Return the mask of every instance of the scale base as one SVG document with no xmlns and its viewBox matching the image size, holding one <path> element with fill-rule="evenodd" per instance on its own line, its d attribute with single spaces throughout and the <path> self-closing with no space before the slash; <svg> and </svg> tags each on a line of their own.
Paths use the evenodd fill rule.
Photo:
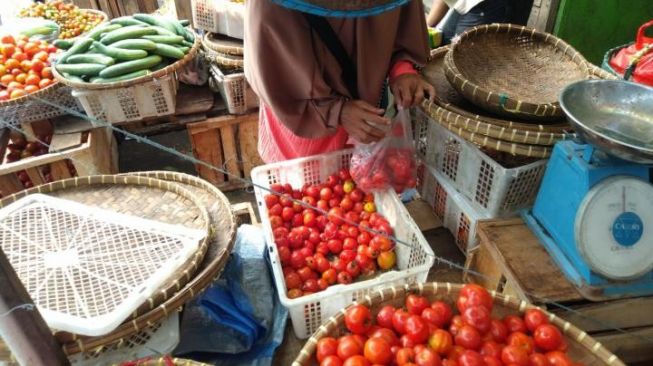
<svg viewBox="0 0 653 366">
<path fill-rule="evenodd" d="M 653 295 L 653 279 L 643 279 L 624 282 L 616 282 L 608 281 L 604 284 L 598 285 L 590 285 L 584 277 L 582 273 L 578 271 L 574 262 L 568 258 L 560 247 L 541 224 L 532 214 L 531 210 L 525 210 L 521 215 L 528 226 L 548 252 L 565 276 L 577 289 L 582 296 L 587 299 L 593 301 L 601 301 L 619 298 L 626 298 Z"/>
</svg>

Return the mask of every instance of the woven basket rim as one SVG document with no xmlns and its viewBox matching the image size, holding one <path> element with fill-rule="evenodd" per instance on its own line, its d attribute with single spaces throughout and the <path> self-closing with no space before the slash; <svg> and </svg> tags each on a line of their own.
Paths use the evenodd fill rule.
<svg viewBox="0 0 653 366">
<path fill-rule="evenodd" d="M 196 272 L 194 277 L 179 290 L 158 306 L 134 319 L 124 323 L 110 333 L 101 337 L 81 337 L 62 346 L 65 354 L 70 355 L 91 350 L 119 342 L 123 339 L 130 336 L 155 322 L 162 320 L 175 311 L 180 311 L 184 304 L 193 299 L 208 287 L 216 277 L 220 275 L 225 266 L 231 251 L 235 243 L 237 224 L 233 211 L 230 210 L 229 220 L 231 225 L 223 230 L 218 231 L 219 227 L 214 229 L 215 234 L 223 233 L 227 239 L 226 246 L 208 265 Z M 199 178 L 186 174 L 167 171 L 148 171 L 142 172 L 125 173 L 125 175 L 140 178 L 146 177 L 159 180 L 183 183 L 206 189 L 215 195 L 217 201 L 222 202 L 226 207 L 230 207 L 229 201 L 220 190 L 211 184 Z"/>
<path fill-rule="evenodd" d="M 564 54 L 569 56 L 586 78 L 590 75 L 587 66 L 587 60 L 573 47 L 561 39 L 548 33 L 544 33 L 532 28 L 501 23 L 495 23 L 473 27 L 461 34 L 456 42 L 452 44 L 450 50 L 445 57 L 445 74 L 451 83 L 461 94 L 465 95 L 464 89 L 471 89 L 475 95 L 487 96 L 486 100 L 489 101 L 492 96 L 496 96 L 506 104 L 510 103 L 535 110 L 535 113 L 525 113 L 520 110 L 510 111 L 503 108 L 504 112 L 530 119 L 546 119 L 563 117 L 563 113 L 558 101 L 535 103 L 519 100 L 519 97 L 488 90 L 486 87 L 476 84 L 465 77 L 457 67 L 454 57 L 461 44 L 473 38 L 481 31 L 485 34 L 492 32 L 499 34 L 511 34 L 530 35 L 531 39 L 536 39 L 555 48 L 563 50 Z M 486 110 L 486 106 L 478 105 Z M 485 102 L 489 105 L 495 103 Z"/>
<path fill-rule="evenodd" d="M 211 237 L 210 218 L 207 209 L 193 193 L 177 184 L 173 182 L 157 179 L 145 176 L 111 175 L 94 175 L 96 176 L 77 177 L 60 180 L 31 188 L 15 193 L 0 200 L 0 208 L 19 199 L 34 193 L 41 193 L 45 194 L 74 188 L 89 187 L 96 185 L 123 185 L 127 186 L 132 185 L 150 187 L 175 193 L 180 196 L 191 201 L 197 208 L 203 222 L 203 230 L 206 234 L 199 244 L 197 250 L 189 259 L 184 266 L 175 272 L 178 281 L 184 282 L 184 275 L 186 283 L 190 281 L 194 273 L 187 274 L 189 270 L 193 272 L 198 268 L 196 262 L 201 263 L 208 248 L 208 244 Z M 60 337 L 71 337 L 74 339 L 80 336 L 67 332 L 58 332 Z M 102 339 L 104 336 L 94 337 Z M 170 291 L 170 288 L 166 288 L 165 291 Z M 125 321 L 129 321 L 128 317 Z"/>
<path fill-rule="evenodd" d="M 52 66 L 52 72 L 56 79 L 62 83 L 74 88 L 77 90 L 100 90 L 124 88 L 154 80 L 170 75 L 183 67 L 193 59 L 197 55 L 201 42 L 199 36 L 195 35 L 195 39 L 193 45 L 187 54 L 181 59 L 164 68 L 144 76 L 129 80 L 110 83 L 95 84 L 91 83 L 81 83 L 64 78 L 56 69 L 56 67 Z"/>
<path fill-rule="evenodd" d="M 57 80 L 53 80 L 55 81 L 50 85 L 33 93 L 29 93 L 25 95 L 15 99 L 6 100 L 0 102 L 0 108 L 9 106 L 23 104 L 27 99 L 39 96 L 42 97 L 46 95 L 50 94 L 57 90 L 58 88 L 64 85 Z"/>
<path fill-rule="evenodd" d="M 582 347 L 608 365 L 617 366 L 625 366 L 625 363 L 600 343 L 574 325 L 564 320 L 556 315 L 536 306 L 508 295 L 499 294 L 494 291 L 489 291 L 495 302 L 523 314 L 528 309 L 536 308 L 543 311 L 548 317 L 550 322 L 557 326 L 570 340 L 581 345 Z M 438 294 L 451 295 L 459 292 L 464 284 L 459 284 L 435 282 L 388 287 L 374 291 L 355 303 L 370 306 L 389 300 L 401 298 L 411 293 L 431 295 Z M 307 341 L 292 364 L 292 366 L 304 366 L 311 365 L 312 357 L 317 345 L 318 340 L 328 335 L 344 322 L 345 308 L 325 321 Z"/>
<path fill-rule="evenodd" d="M 208 32 L 202 37 L 202 46 L 212 51 L 219 53 L 236 56 L 244 56 L 244 45 L 239 47 L 233 46 L 220 45 L 215 39 L 215 36 L 222 36 L 226 38 L 232 38 L 226 36 Z"/>
<path fill-rule="evenodd" d="M 129 363 L 130 365 L 137 366 L 167 366 L 171 365 L 178 366 L 211 366 L 208 364 L 202 363 L 194 360 L 178 358 L 164 357 L 149 359 L 140 361 L 136 360 Z M 115 364 L 112 366 L 119 366 L 123 364 Z M 172 364 L 169 363 L 172 362 Z"/>
</svg>

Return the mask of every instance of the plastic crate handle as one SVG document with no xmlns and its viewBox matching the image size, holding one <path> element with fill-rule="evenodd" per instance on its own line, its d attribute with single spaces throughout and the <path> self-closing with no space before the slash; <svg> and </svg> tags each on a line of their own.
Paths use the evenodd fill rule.
<svg viewBox="0 0 653 366">
<path fill-rule="evenodd" d="M 651 20 L 641 26 L 638 30 L 636 40 L 636 48 L 637 50 L 641 50 L 643 48 L 648 44 L 653 44 L 653 37 L 648 37 L 644 34 L 648 28 L 653 28 L 653 20 Z"/>
</svg>

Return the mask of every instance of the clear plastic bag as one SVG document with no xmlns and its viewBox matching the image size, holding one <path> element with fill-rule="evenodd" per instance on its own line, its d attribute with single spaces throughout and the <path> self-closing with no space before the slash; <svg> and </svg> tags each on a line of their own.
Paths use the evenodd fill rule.
<svg viewBox="0 0 653 366">
<path fill-rule="evenodd" d="M 351 161 L 350 169 L 352 177 L 359 188 L 367 192 L 388 190 L 392 188 L 398 193 L 416 187 L 416 157 L 409 110 L 400 109 L 393 121 L 388 135 L 379 142 L 371 144 L 360 144 L 356 146 Z"/>
</svg>

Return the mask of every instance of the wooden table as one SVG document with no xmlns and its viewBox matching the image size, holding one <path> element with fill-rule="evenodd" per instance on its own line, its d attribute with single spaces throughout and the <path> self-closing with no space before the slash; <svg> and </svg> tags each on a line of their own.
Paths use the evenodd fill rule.
<svg viewBox="0 0 653 366">
<path fill-rule="evenodd" d="M 465 281 L 478 283 L 490 289 L 541 305 L 584 330 L 619 356 L 626 363 L 653 361 L 653 297 L 645 297 L 594 302 L 587 301 L 565 277 L 535 236 L 520 218 L 480 221 L 477 228 L 479 245 L 468 257 L 465 267 L 469 270 L 464 276 Z"/>
</svg>

